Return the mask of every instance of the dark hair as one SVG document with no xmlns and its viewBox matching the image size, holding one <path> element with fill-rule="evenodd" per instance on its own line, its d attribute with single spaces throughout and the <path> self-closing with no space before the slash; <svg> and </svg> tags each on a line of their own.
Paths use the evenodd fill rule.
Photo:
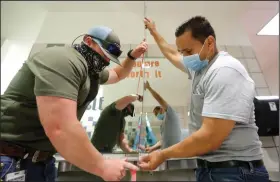
<svg viewBox="0 0 280 182">
<path fill-rule="evenodd" d="M 192 37 L 196 39 L 202 43 L 203 44 L 206 38 L 211 35 L 216 39 L 216 36 L 213 28 L 210 23 L 205 17 L 200 16 L 196 16 L 183 23 L 177 28 L 175 32 L 175 36 L 177 37 L 181 36 L 184 32 L 189 31 L 191 31 Z"/>
<path fill-rule="evenodd" d="M 83 36 L 83 40 L 84 42 L 86 38 L 89 37 L 91 38 L 94 43 L 96 43 L 96 41 L 92 39 L 94 38 L 90 35 L 86 34 Z"/>
<path fill-rule="evenodd" d="M 84 42 L 87 37 L 92 37 L 90 35 L 86 34 L 83 36 L 83 40 Z"/>
<path fill-rule="evenodd" d="M 153 110 L 153 112 L 158 111 L 162 108 L 160 106 L 156 106 Z"/>
</svg>

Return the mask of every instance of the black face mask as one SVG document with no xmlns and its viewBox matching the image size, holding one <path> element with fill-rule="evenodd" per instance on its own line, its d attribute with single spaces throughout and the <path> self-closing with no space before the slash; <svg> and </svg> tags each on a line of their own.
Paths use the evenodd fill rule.
<svg viewBox="0 0 280 182">
<path fill-rule="evenodd" d="M 104 59 L 101 55 L 92 49 L 84 43 L 82 42 L 83 43 L 74 45 L 74 47 L 85 59 L 87 63 L 88 67 L 89 76 L 92 77 L 96 77 L 105 67 L 109 65 L 109 62 Z"/>
<path fill-rule="evenodd" d="M 130 103 L 127 107 L 122 110 L 123 114 L 124 112 L 124 117 L 128 116 L 129 114 L 132 118 L 133 117 L 134 109 L 134 105 Z"/>
</svg>

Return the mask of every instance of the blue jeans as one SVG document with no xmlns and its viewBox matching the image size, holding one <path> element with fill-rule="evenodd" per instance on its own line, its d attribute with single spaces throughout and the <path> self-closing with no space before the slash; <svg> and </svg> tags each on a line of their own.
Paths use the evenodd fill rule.
<svg viewBox="0 0 280 182">
<path fill-rule="evenodd" d="M 29 159 L 22 159 L 20 162 L 20 169 L 18 170 L 25 170 L 26 174 L 25 179 L 25 181 L 38 181 L 51 182 L 55 182 L 55 180 L 57 176 L 57 171 L 55 165 L 55 158 L 52 158 L 44 162 L 40 162 L 34 163 Z M 5 176 L 9 173 L 17 172 L 16 171 L 16 167 L 17 161 L 15 158 L 7 156 L 0 156 L 1 165 L 0 172 L 0 179 L 5 180 Z"/>
<path fill-rule="evenodd" d="M 263 165 L 262 167 L 256 168 L 252 167 L 248 168 L 247 167 L 227 168 L 198 168 L 196 171 L 196 178 L 198 182 L 220 182 L 224 181 L 225 182 L 269 182 L 269 175 L 265 167 Z"/>
</svg>

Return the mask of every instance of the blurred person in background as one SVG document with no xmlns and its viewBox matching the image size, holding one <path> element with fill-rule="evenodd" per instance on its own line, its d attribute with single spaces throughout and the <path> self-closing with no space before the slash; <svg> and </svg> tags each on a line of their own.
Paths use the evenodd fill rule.
<svg viewBox="0 0 280 182">
<path fill-rule="evenodd" d="M 151 152 L 158 149 L 162 149 L 167 148 L 181 141 L 181 127 L 180 120 L 177 113 L 150 85 L 148 81 L 146 81 L 144 85 L 144 89 L 149 91 L 152 95 L 157 101 L 160 105 L 161 106 L 156 106 L 153 110 L 154 115 L 156 116 L 158 120 L 162 121 L 161 128 L 160 126 L 161 135 L 161 139 L 154 145 L 150 147 L 147 147 L 146 150 L 147 152 Z"/>
<path fill-rule="evenodd" d="M 104 108 L 95 126 L 94 132 L 91 141 L 92 143 L 99 152 L 106 153 L 112 153 L 114 148 L 116 144 L 121 148 L 123 152 L 128 153 L 133 151 L 130 146 L 124 132 L 126 123 L 125 117 L 129 116 L 134 117 L 134 105 L 131 103 L 136 101 L 143 102 L 143 97 L 136 94 L 132 94 L 121 98 Z"/>
</svg>

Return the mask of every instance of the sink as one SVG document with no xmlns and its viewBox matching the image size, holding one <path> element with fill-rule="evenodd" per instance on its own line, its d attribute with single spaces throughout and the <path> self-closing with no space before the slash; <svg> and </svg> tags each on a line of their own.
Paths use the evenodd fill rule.
<svg viewBox="0 0 280 182">
<path fill-rule="evenodd" d="M 194 170 L 188 169 L 176 169 L 178 170 L 161 171 L 147 172 L 141 171 L 137 172 L 137 181 L 195 181 L 195 174 Z M 69 171 L 71 172 L 67 172 L 59 173 L 56 181 L 104 181 L 100 177 L 87 173 L 83 171 Z M 130 181 L 130 174 L 128 171 L 126 175 L 121 181 Z"/>
<path fill-rule="evenodd" d="M 165 171 L 172 170 L 189 169 L 195 169 L 197 168 L 197 164 L 195 159 L 182 159 L 180 160 L 170 160 L 166 161 L 163 163 L 156 169 L 153 171 Z M 82 170 L 67 161 L 63 160 L 58 162 L 58 172 L 63 172 L 76 171 L 80 171 Z M 136 163 L 136 161 L 129 160 L 132 161 L 130 162 Z"/>
<path fill-rule="evenodd" d="M 180 159 L 171 159 L 166 161 L 162 164 L 155 170 L 150 172 L 146 171 L 137 171 L 137 181 L 194 181 L 195 179 L 194 171 L 197 167 L 196 158 L 182 158 Z M 60 156 L 56 156 L 57 161 L 58 165 L 58 177 L 57 181 L 103 181 L 100 177 L 90 174 L 82 170 L 65 160 Z M 129 162 L 136 163 L 139 158 L 142 154 L 104 154 L 104 158 L 127 158 Z M 130 174 L 129 171 L 122 181 L 130 181 Z"/>
</svg>

